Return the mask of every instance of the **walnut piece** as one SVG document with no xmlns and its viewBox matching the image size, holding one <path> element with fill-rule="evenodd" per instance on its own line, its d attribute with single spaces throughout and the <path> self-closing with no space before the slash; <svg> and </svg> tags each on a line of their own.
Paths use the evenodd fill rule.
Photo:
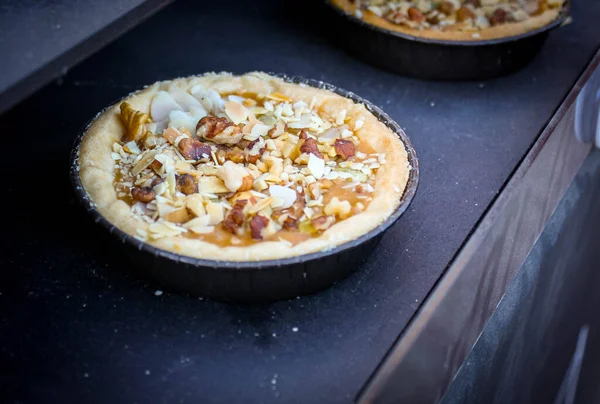
<svg viewBox="0 0 600 404">
<path fill-rule="evenodd" d="M 131 105 L 127 102 L 123 102 L 120 106 L 120 116 L 122 121 L 126 128 L 126 133 L 124 137 L 124 141 L 137 141 L 141 139 L 146 132 L 145 129 L 145 124 L 149 119 L 149 115 L 133 109 Z"/>
<path fill-rule="evenodd" d="M 251 235 L 253 239 L 261 240 L 263 238 L 262 233 L 263 229 L 268 225 L 269 219 L 261 215 L 257 214 L 251 219 L 250 224 Z"/>
<path fill-rule="evenodd" d="M 148 167 L 153 170 L 156 171 L 160 170 L 163 164 L 159 161 L 155 159 L 152 162 Z"/>
<path fill-rule="evenodd" d="M 408 10 L 408 17 L 410 21 L 414 21 L 415 22 L 420 23 L 424 22 L 426 18 L 420 10 L 414 7 L 410 7 Z"/>
<path fill-rule="evenodd" d="M 180 152 L 185 159 L 189 160 L 193 160 L 210 159 L 212 149 L 207 145 L 203 143 L 196 139 L 188 138 L 183 138 L 179 143 L 178 147 Z"/>
<path fill-rule="evenodd" d="M 298 220 L 295 218 L 291 216 L 288 216 L 284 221 L 282 224 L 283 229 L 288 230 L 297 230 L 298 228 Z"/>
<path fill-rule="evenodd" d="M 465 0 L 464 3 L 464 5 L 470 5 L 474 7 L 480 7 L 481 5 L 481 4 L 480 0 Z"/>
<path fill-rule="evenodd" d="M 355 145 L 351 141 L 342 139 L 336 139 L 334 145 L 335 150 L 337 155 L 342 157 L 345 160 L 355 155 Z"/>
<path fill-rule="evenodd" d="M 250 163 L 255 164 L 261 157 L 264 152 L 265 152 L 266 148 L 265 144 L 262 138 L 258 138 L 248 144 L 244 151 L 245 159 Z"/>
<path fill-rule="evenodd" d="M 318 149 L 317 143 L 316 143 L 315 139 L 311 138 L 307 138 L 303 143 L 300 148 L 300 153 L 312 154 L 319 158 L 323 159 L 323 155 L 322 154 Z"/>
<path fill-rule="evenodd" d="M 449 1 L 442 1 L 439 6 L 438 10 L 442 13 L 446 15 L 450 15 L 453 13 L 454 9 L 454 5 Z"/>
<path fill-rule="evenodd" d="M 203 203 L 203 197 L 199 194 L 190 194 L 186 199 L 186 208 L 197 217 L 203 216 L 207 213 Z"/>
<path fill-rule="evenodd" d="M 242 138 L 243 134 L 241 128 L 233 123 L 228 121 L 226 118 L 222 118 L 211 116 L 206 116 L 199 121 L 197 125 L 197 136 L 215 142 L 213 143 L 222 144 L 233 145 L 239 142 Z"/>
<path fill-rule="evenodd" d="M 501 8 L 497 8 L 488 19 L 491 25 L 493 26 L 501 24 L 506 22 L 509 20 L 509 16 L 507 12 L 503 9 Z"/>
<path fill-rule="evenodd" d="M 227 230 L 236 235 L 238 229 L 242 227 L 245 221 L 244 208 L 249 201 L 244 199 L 238 199 L 233 208 L 224 220 L 223 225 Z"/>
<path fill-rule="evenodd" d="M 176 175 L 177 190 L 182 193 L 186 195 L 194 194 L 198 192 L 198 184 L 196 180 L 192 175 L 185 173 L 186 174 Z"/>
<path fill-rule="evenodd" d="M 458 22 L 463 22 L 466 20 L 475 18 L 475 14 L 467 7 L 461 7 L 457 12 L 456 18 Z"/>
<path fill-rule="evenodd" d="M 141 188 L 132 188 L 131 193 L 132 196 L 135 201 L 146 203 L 150 202 L 155 199 L 156 194 L 154 190 L 150 187 L 143 187 Z"/>
</svg>

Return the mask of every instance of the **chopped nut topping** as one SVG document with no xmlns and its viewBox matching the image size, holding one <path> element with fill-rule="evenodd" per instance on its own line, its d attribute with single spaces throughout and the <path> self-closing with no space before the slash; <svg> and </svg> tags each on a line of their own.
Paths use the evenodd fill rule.
<svg viewBox="0 0 600 404">
<path fill-rule="evenodd" d="M 440 12 L 446 15 L 451 15 L 454 11 L 454 5 L 449 1 L 442 1 L 439 6 L 439 8 L 438 8 Z"/>
<path fill-rule="evenodd" d="M 340 201 L 337 197 L 333 197 L 327 206 L 325 206 L 324 212 L 328 215 L 334 215 L 338 217 L 343 218 L 347 217 L 350 213 L 352 207 L 348 201 Z"/>
<path fill-rule="evenodd" d="M 219 169 L 217 174 L 224 182 L 227 189 L 233 192 L 242 191 L 252 189 L 252 187 L 254 180 L 248 173 L 244 167 L 229 161 L 227 161 Z"/>
<path fill-rule="evenodd" d="M 198 194 L 190 194 L 186 199 L 186 208 L 197 217 L 201 217 L 207 214 L 205 209 L 202 196 Z"/>
<path fill-rule="evenodd" d="M 180 141 L 178 146 L 179 150 L 184 158 L 188 160 L 209 160 L 211 153 L 211 148 L 196 139 L 189 138 L 185 138 Z"/>
<path fill-rule="evenodd" d="M 318 236 L 337 222 L 368 209 L 378 168 L 385 163 L 385 154 L 373 152 L 369 145 L 360 142 L 366 117 L 353 115 L 350 108 L 324 117 L 318 114 L 316 99 L 294 101 L 279 93 L 266 94 L 240 93 L 222 95 L 213 90 L 195 86 L 189 93 L 179 89 L 159 92 L 151 103 L 152 117 L 161 121 L 147 123 L 125 105 L 122 109 L 144 123 L 138 142 L 127 139 L 114 143 L 111 155 L 115 164 L 115 190 L 119 198 L 132 205 L 132 213 L 149 224 L 149 228 L 138 233 L 139 238 L 152 240 L 173 236 L 190 237 L 225 246 L 248 245 L 262 240 L 277 241 L 290 245 Z"/>
<path fill-rule="evenodd" d="M 186 173 L 176 176 L 177 188 L 178 191 L 184 193 L 182 194 L 188 195 L 193 194 L 198 192 L 198 185 L 196 179 L 191 175 Z"/>
<path fill-rule="evenodd" d="M 233 145 L 239 142 L 242 138 L 243 134 L 241 128 L 233 123 L 228 121 L 227 118 L 221 118 L 208 116 L 203 118 L 198 122 L 197 129 L 197 135 L 202 138 L 213 141 L 215 143 Z"/>
<path fill-rule="evenodd" d="M 154 191 L 151 187 L 144 187 L 140 188 L 132 188 L 131 193 L 132 196 L 135 201 L 143 202 L 146 203 L 150 202 L 154 199 L 156 195 Z"/>
<path fill-rule="evenodd" d="M 277 121 L 274 127 L 267 132 L 267 135 L 272 138 L 276 138 L 280 136 L 284 133 L 286 128 L 286 124 L 282 121 Z"/>
<path fill-rule="evenodd" d="M 244 150 L 244 155 L 246 160 L 250 163 L 255 164 L 260 158 L 266 150 L 266 146 L 264 141 L 261 137 L 248 144 Z"/>
<path fill-rule="evenodd" d="M 236 234 L 238 229 L 243 226 L 245 220 L 244 209 L 248 202 L 249 201 L 244 199 L 242 200 L 237 200 L 233 208 L 223 222 L 223 226 L 229 231 L 234 234 Z"/>
<path fill-rule="evenodd" d="M 520 22 L 536 16 L 550 9 L 559 9 L 565 4 L 565 0 L 443 0 L 362 0 L 356 3 L 359 9 L 357 11 L 361 18 L 365 15 L 364 11 L 385 19 L 392 23 L 409 27 L 415 29 L 430 29 L 444 31 L 462 31 L 472 33 L 473 37 L 479 37 L 477 31 L 485 29 L 489 27 L 512 22 Z M 340 120 L 336 124 L 341 125 Z"/>
<path fill-rule="evenodd" d="M 155 171 L 156 171 L 160 170 L 163 165 L 162 164 L 162 163 L 157 160 L 153 160 L 151 164 L 150 163 L 149 168 Z"/>
<path fill-rule="evenodd" d="M 298 229 L 298 220 L 295 218 L 291 216 L 287 216 L 285 220 L 283 221 L 282 225 L 283 229 L 288 230 L 294 230 Z"/>
<path fill-rule="evenodd" d="M 421 11 L 414 7 L 412 7 L 408 9 L 408 17 L 410 21 L 414 21 L 419 23 L 425 21 L 425 17 Z"/>
<path fill-rule="evenodd" d="M 336 139 L 334 145 L 336 154 L 346 160 L 351 157 L 355 155 L 355 146 L 351 141 L 342 139 Z"/>
<path fill-rule="evenodd" d="M 461 7 L 457 12 L 456 18 L 458 22 L 463 22 L 469 19 L 474 19 L 477 15 L 473 12 L 467 7 Z"/>
<path fill-rule="evenodd" d="M 307 138 L 302 144 L 300 148 L 300 152 L 303 153 L 316 155 L 315 156 L 322 159 L 323 157 L 322 153 L 318 150 L 318 147 L 315 139 L 311 138 Z"/>
<path fill-rule="evenodd" d="M 235 163 L 242 163 L 246 160 L 244 155 L 244 151 L 238 147 L 234 147 L 226 150 L 225 159 L 231 161 Z"/>
<path fill-rule="evenodd" d="M 497 8 L 492 14 L 489 18 L 489 21 L 492 26 L 498 25 L 504 23 L 508 21 L 509 17 L 507 13 L 504 9 L 500 8 Z"/>
<path fill-rule="evenodd" d="M 269 221 L 266 217 L 256 214 L 252 219 L 249 224 L 251 231 L 251 235 L 253 239 L 260 240 L 263 238 L 262 233 L 263 229 L 268 225 Z"/>
</svg>

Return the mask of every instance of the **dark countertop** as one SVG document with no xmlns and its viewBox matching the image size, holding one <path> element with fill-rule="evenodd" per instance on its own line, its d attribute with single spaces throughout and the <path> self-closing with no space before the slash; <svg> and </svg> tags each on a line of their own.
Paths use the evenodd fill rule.
<svg viewBox="0 0 600 404">
<path fill-rule="evenodd" d="M 0 78 L 0 113 L 56 76 L 65 73 L 70 67 L 125 31 L 139 21 L 166 4 L 170 0 L 112 0 L 104 1 L 82 0 L 53 0 L 47 1 L 25 0 L 10 0 L 0 3 L 0 52 L 4 61 Z"/>
<path fill-rule="evenodd" d="M 600 44 L 600 27 L 594 21 L 600 13 L 600 4 L 574 4 L 574 23 L 553 33 L 539 57 L 526 69 L 512 76 L 480 83 L 431 83 L 399 77 L 354 60 L 324 38 L 329 21 L 314 15 L 303 3 L 270 1 L 253 8 L 240 2 L 200 4 L 182 0 L 168 7 L 67 74 L 61 83 L 48 86 L 1 117 L 8 144 L 1 166 L 8 175 L 4 201 L 9 222 L 0 242 L 4 265 L 0 275 L 0 369 L 5 376 L 4 397 L 21 402 L 240 402 L 244 401 L 345 402 L 352 400 L 397 338 L 499 190 L 552 115 Z M 214 70 L 240 71 L 265 70 L 320 79 L 358 94 L 382 107 L 406 129 L 420 157 L 421 186 L 410 209 L 388 233 L 361 270 L 338 285 L 316 295 L 286 302 L 250 306 L 213 303 L 168 292 L 157 296 L 158 287 L 145 284 L 129 275 L 126 261 L 103 229 L 99 228 L 78 208 L 68 181 L 68 157 L 73 137 L 98 110 L 126 93 L 152 81 Z"/>
</svg>

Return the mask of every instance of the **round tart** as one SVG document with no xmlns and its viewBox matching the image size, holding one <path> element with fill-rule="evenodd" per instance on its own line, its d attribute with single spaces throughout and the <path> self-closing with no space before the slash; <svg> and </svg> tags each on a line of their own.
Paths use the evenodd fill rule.
<svg viewBox="0 0 600 404">
<path fill-rule="evenodd" d="M 244 75 L 213 74 L 156 83 L 128 97 L 104 111 L 94 120 L 82 138 L 78 158 L 80 180 L 95 207 L 111 223 L 126 233 L 160 249 L 195 258 L 223 261 L 256 261 L 281 259 L 330 249 L 361 236 L 380 225 L 399 205 L 410 175 L 407 152 L 400 138 L 363 106 L 328 90 L 293 83 L 262 73 L 252 73 Z"/>
<path fill-rule="evenodd" d="M 352 14 L 370 24 L 389 30 L 423 38 L 452 41 L 466 41 L 495 39 L 516 36 L 544 27 L 559 17 L 566 0 L 330 0 L 332 4 L 349 14 Z"/>
</svg>

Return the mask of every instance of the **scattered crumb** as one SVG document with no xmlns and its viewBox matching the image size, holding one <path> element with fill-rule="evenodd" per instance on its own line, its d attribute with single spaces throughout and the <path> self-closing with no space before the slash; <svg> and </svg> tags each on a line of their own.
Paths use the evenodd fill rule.
<svg viewBox="0 0 600 404">
<path fill-rule="evenodd" d="M 431 101 L 433 102 L 430 102 L 430 106 L 433 107 L 435 106 L 435 102 Z"/>
<path fill-rule="evenodd" d="M 86 378 L 90 377 L 89 376 L 89 375 L 87 372 L 82 375 Z"/>
<path fill-rule="evenodd" d="M 272 335 L 275 339 L 277 335 L 276 334 L 276 333 L 272 333 Z"/>
<path fill-rule="evenodd" d="M 156 290 L 154 293 L 155 296 L 161 296 L 163 293 L 163 291 L 161 290 Z"/>
<path fill-rule="evenodd" d="M 298 327 L 293 327 L 292 330 L 294 332 L 298 332 Z"/>
<path fill-rule="evenodd" d="M 150 375 L 150 371 L 149 370 L 145 370 L 145 374 L 148 375 Z"/>
</svg>

